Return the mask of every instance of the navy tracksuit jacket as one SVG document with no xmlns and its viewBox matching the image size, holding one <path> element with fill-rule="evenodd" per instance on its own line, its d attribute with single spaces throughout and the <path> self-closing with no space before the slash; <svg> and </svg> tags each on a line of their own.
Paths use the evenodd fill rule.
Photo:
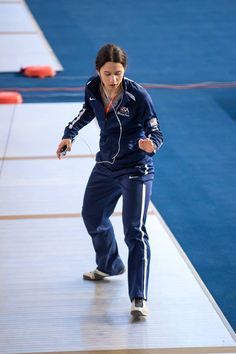
<svg viewBox="0 0 236 354">
<path fill-rule="evenodd" d="M 102 272 L 112 275 L 119 274 L 124 269 L 124 265 L 119 255 L 114 233 L 110 218 L 121 195 L 123 199 L 122 216 L 126 244 L 129 250 L 128 263 L 128 282 L 130 299 L 139 297 L 147 299 L 150 256 L 150 249 L 145 224 L 151 193 L 154 170 L 152 155 L 159 149 L 162 144 L 163 140 L 158 121 L 151 99 L 145 89 L 133 81 L 126 78 L 123 79 L 123 85 L 124 93 L 122 98 L 108 114 L 105 113 L 100 91 L 100 79 L 97 75 L 88 81 L 85 90 L 85 102 L 77 117 L 65 128 L 63 138 L 68 138 L 73 140 L 80 130 L 96 117 L 100 128 L 100 149 L 96 156 L 96 164 L 91 173 L 85 192 L 82 211 L 83 220 L 92 239 L 96 255 L 97 268 Z M 154 142 L 156 149 L 154 153 L 149 154 L 138 148 L 138 139 L 148 137 Z"/>
</svg>

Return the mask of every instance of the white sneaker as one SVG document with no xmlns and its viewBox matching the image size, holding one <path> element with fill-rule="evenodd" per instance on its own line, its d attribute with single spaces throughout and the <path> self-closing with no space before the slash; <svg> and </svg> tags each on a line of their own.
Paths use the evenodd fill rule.
<svg viewBox="0 0 236 354">
<path fill-rule="evenodd" d="M 87 272 L 83 274 L 83 278 L 84 280 L 88 280 L 95 281 L 104 279 L 104 278 L 109 276 L 109 274 L 104 273 L 100 271 L 97 269 L 96 269 L 93 271 Z"/>
<path fill-rule="evenodd" d="M 96 269 L 93 271 L 87 272 L 83 274 L 83 279 L 86 280 L 95 281 L 102 280 L 106 277 L 110 277 L 111 275 L 104 273 L 97 269 Z M 127 269 L 123 268 L 118 275 L 119 275 L 123 274 L 126 270 Z"/>
<path fill-rule="evenodd" d="M 147 304 L 146 300 L 145 300 L 141 298 L 136 298 L 132 300 L 131 311 L 131 315 L 135 317 L 147 316 L 148 315 L 148 311 Z"/>
</svg>

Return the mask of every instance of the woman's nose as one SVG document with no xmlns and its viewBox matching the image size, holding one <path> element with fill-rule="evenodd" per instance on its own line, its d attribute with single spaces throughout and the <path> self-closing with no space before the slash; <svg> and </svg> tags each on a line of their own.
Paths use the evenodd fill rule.
<svg viewBox="0 0 236 354">
<path fill-rule="evenodd" d="M 117 80 L 115 75 L 111 75 L 110 78 L 110 83 L 112 84 L 116 84 L 116 82 Z"/>
</svg>

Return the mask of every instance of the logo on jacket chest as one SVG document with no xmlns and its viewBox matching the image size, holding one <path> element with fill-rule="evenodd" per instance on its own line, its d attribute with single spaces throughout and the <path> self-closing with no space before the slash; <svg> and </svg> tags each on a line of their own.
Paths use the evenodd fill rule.
<svg viewBox="0 0 236 354">
<path fill-rule="evenodd" d="M 122 116 L 129 117 L 130 115 L 129 109 L 127 107 L 123 106 L 121 107 L 120 107 L 117 113 L 118 114 Z"/>
</svg>

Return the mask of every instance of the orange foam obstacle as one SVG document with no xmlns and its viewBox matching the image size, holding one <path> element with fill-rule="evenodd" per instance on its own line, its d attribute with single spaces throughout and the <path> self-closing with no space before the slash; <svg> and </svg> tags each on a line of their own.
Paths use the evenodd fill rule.
<svg viewBox="0 0 236 354">
<path fill-rule="evenodd" d="M 19 104 L 23 102 L 23 99 L 20 93 L 11 91 L 4 91 L 0 92 L 0 104 Z"/>
<path fill-rule="evenodd" d="M 23 68 L 22 67 L 21 71 L 25 76 L 32 77 L 36 77 L 40 78 L 51 77 L 56 75 L 56 71 L 52 68 L 49 66 L 31 66 Z"/>
</svg>

